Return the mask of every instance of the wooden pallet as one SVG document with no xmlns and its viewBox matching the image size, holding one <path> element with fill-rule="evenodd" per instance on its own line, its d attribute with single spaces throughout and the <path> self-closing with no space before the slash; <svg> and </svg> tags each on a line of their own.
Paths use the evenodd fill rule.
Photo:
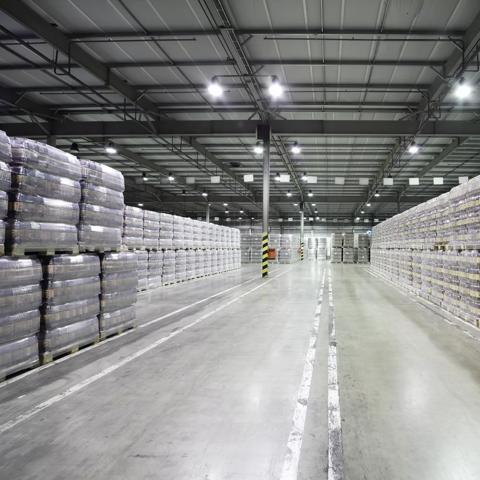
<svg viewBox="0 0 480 480">
<path fill-rule="evenodd" d="M 122 251 L 122 247 L 111 247 L 107 248 L 103 247 L 88 247 L 80 246 L 80 249 L 79 249 L 81 253 L 108 253 L 112 252 L 113 253 L 118 253 Z"/>
<path fill-rule="evenodd" d="M 94 340 L 84 345 L 77 344 L 71 347 L 67 350 L 59 353 L 44 352 L 40 354 L 40 360 L 42 365 L 50 363 L 55 360 L 62 357 L 73 354 L 77 352 L 81 349 L 83 349 L 96 344 L 99 343 L 100 339 L 98 335 Z"/>
<path fill-rule="evenodd" d="M 0 384 L 5 381 L 15 377 L 23 374 L 29 371 L 36 369 L 40 364 L 39 360 L 35 365 L 33 365 L 23 368 L 20 370 L 6 374 L 0 373 Z"/>
<path fill-rule="evenodd" d="M 129 325 L 131 326 L 125 326 L 119 327 L 113 331 L 107 332 L 109 333 L 100 331 L 100 341 L 102 341 L 113 336 L 122 334 L 123 333 L 129 330 L 131 330 L 135 328 L 136 327 Z"/>
<path fill-rule="evenodd" d="M 79 252 L 79 247 L 74 247 L 67 249 L 57 249 L 53 248 L 51 249 L 12 247 L 7 246 L 6 251 L 7 255 L 17 257 L 28 255 L 34 255 L 51 256 L 63 254 L 77 255 Z"/>
</svg>

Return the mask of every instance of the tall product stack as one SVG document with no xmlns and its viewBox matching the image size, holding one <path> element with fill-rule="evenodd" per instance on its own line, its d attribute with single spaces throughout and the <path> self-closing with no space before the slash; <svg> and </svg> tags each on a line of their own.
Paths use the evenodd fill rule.
<svg viewBox="0 0 480 480">
<path fill-rule="evenodd" d="M 478 202 L 480 195 L 480 177 L 476 177 L 465 184 L 459 185 L 447 193 L 399 214 L 375 226 L 372 232 L 371 265 L 372 271 L 426 301 L 435 305 L 442 311 L 455 316 L 478 327 L 480 319 L 480 222 Z"/>
<path fill-rule="evenodd" d="M 144 250 L 136 250 L 134 253 L 137 259 L 137 290 L 142 291 L 148 289 L 148 270 L 149 252 Z"/>
<path fill-rule="evenodd" d="M 81 347 L 99 341 L 99 328 L 98 323 L 100 284 L 100 261 L 97 255 L 58 255 L 44 258 L 44 272 L 42 316 L 40 339 L 40 350 L 43 364 L 64 353 L 71 353 Z"/>
<path fill-rule="evenodd" d="M 304 242 L 307 248 L 306 254 L 306 258 L 309 260 L 314 261 L 316 260 L 317 246 L 317 241 L 318 239 L 314 237 L 307 237 L 305 242 Z"/>
<path fill-rule="evenodd" d="M 80 220 L 78 232 L 80 251 L 117 251 L 121 248 L 124 217 L 124 178 L 121 172 L 102 164 L 88 160 L 81 159 L 82 169 L 82 191 L 80 209 Z"/>
<path fill-rule="evenodd" d="M 160 213 L 159 228 L 159 249 L 169 249 L 173 248 L 173 234 L 174 222 L 173 224 L 174 219 L 172 215 L 165 213 Z"/>
<path fill-rule="evenodd" d="M 205 275 L 206 251 L 202 249 L 198 249 L 195 253 L 195 278 L 197 278 L 201 277 Z"/>
<path fill-rule="evenodd" d="M 10 138 L 12 158 L 11 160 L 12 182 L 9 198 L 9 218 L 6 225 L 6 245 L 8 253 L 17 256 L 35 252 L 50 254 L 61 252 L 76 253 L 78 249 L 77 238 L 77 226 L 79 219 L 79 213 L 81 166 L 76 157 L 48 145 L 24 138 Z"/>
<path fill-rule="evenodd" d="M 162 284 L 162 276 L 163 264 L 164 252 L 160 250 L 156 251 L 150 250 L 148 253 L 148 288 L 150 289 L 160 287 Z"/>
<path fill-rule="evenodd" d="M 162 271 L 162 285 L 167 285 L 171 284 L 175 282 L 175 266 L 176 252 L 173 250 L 165 250 L 164 253 Z"/>
<path fill-rule="evenodd" d="M 124 211 L 122 242 L 127 249 L 141 249 L 144 245 L 144 231 L 143 227 L 144 221 L 144 215 L 143 210 L 137 207 L 125 206 Z"/>
<path fill-rule="evenodd" d="M 137 298 L 137 255 L 133 252 L 124 252 L 116 253 L 112 252 L 104 254 L 101 260 L 101 285 L 100 308 L 99 322 L 100 336 L 102 339 L 130 328 L 134 327 L 136 322 L 136 314 L 135 305 Z"/>
<path fill-rule="evenodd" d="M 286 264 L 297 262 L 299 259 L 300 238 L 298 235 L 288 234 L 281 234 L 280 243 L 279 259 L 279 263 Z"/>
<path fill-rule="evenodd" d="M 369 263 L 370 255 L 370 239 L 369 235 L 365 234 L 358 234 L 358 245 L 357 262 L 365 264 L 365 263 Z"/>
<path fill-rule="evenodd" d="M 143 213 L 143 231 L 144 245 L 147 250 L 157 250 L 159 247 L 160 218 L 160 213 L 154 211 L 144 210 Z"/>
<path fill-rule="evenodd" d="M 323 237 L 319 238 L 318 239 L 317 256 L 317 260 L 322 261 L 326 260 L 327 258 L 327 238 Z"/>
<path fill-rule="evenodd" d="M 38 260 L 31 258 L 22 258 L 0 257 L 0 379 L 27 368 L 39 365 L 39 352 L 38 335 L 40 328 L 40 307 L 42 299 L 41 281 L 42 277 L 42 267 Z"/>
<path fill-rule="evenodd" d="M 331 239 L 332 244 L 331 257 L 331 263 L 342 263 L 343 253 L 343 237 L 342 235 L 337 233 L 333 233 Z"/>
<path fill-rule="evenodd" d="M 186 262 L 187 258 L 186 254 L 186 250 L 182 249 L 175 250 L 175 282 L 181 282 L 187 280 L 187 271 Z"/>
<path fill-rule="evenodd" d="M 173 218 L 173 236 L 172 245 L 174 249 L 181 249 L 185 248 L 185 244 L 184 240 L 185 234 L 185 223 L 184 218 L 180 216 L 174 215 Z"/>
<path fill-rule="evenodd" d="M 354 263 L 354 234 L 352 233 L 345 233 L 341 236 L 343 236 L 343 257 L 342 259 L 343 263 L 347 263 L 349 264 Z"/>
</svg>

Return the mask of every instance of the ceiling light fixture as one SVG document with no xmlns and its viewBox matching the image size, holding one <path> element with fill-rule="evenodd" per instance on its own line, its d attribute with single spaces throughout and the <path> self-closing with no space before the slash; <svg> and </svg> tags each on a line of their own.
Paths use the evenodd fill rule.
<svg viewBox="0 0 480 480">
<path fill-rule="evenodd" d="M 229 214 L 229 210 L 225 210 L 225 214 Z"/>
<path fill-rule="evenodd" d="M 376 198 L 380 197 L 380 194 L 378 190 L 377 189 L 374 195 L 375 198 L 376 196 Z"/>
<path fill-rule="evenodd" d="M 420 148 L 414 141 L 413 143 L 409 145 L 408 150 L 409 153 L 413 155 L 417 154 L 419 152 Z"/>
<path fill-rule="evenodd" d="M 306 172 L 304 172 L 301 178 L 303 180 L 301 181 L 307 182 L 308 178 L 308 177 Z"/>
<path fill-rule="evenodd" d="M 470 96 L 472 92 L 472 86 L 465 82 L 464 78 L 462 77 L 461 77 L 458 82 L 455 88 L 454 93 L 456 97 L 460 100 L 462 100 Z"/>
<path fill-rule="evenodd" d="M 223 88 L 220 83 L 219 83 L 217 78 L 213 77 L 207 88 L 208 92 L 212 97 L 217 98 L 223 95 Z"/>
<path fill-rule="evenodd" d="M 283 87 L 276 76 L 272 76 L 270 84 L 268 88 L 268 92 L 270 96 L 274 99 L 280 98 L 283 94 Z"/>
<path fill-rule="evenodd" d="M 301 148 L 298 143 L 298 142 L 295 141 L 292 146 L 291 149 L 291 153 L 295 155 L 297 155 L 301 153 Z"/>
<path fill-rule="evenodd" d="M 208 197 L 208 192 L 205 190 L 203 190 L 202 195 L 204 197 Z"/>
<path fill-rule="evenodd" d="M 369 203 L 366 203 L 367 208 L 368 207 L 371 207 L 371 203 L 367 202 Z"/>
<path fill-rule="evenodd" d="M 275 180 L 276 182 L 280 182 L 281 181 L 281 177 L 279 172 L 277 172 L 275 176 Z"/>
<path fill-rule="evenodd" d="M 360 213 L 363 214 L 366 212 L 363 210 L 361 210 Z"/>
<path fill-rule="evenodd" d="M 312 190 L 309 190 L 308 193 L 308 197 L 313 197 L 313 193 Z"/>
<path fill-rule="evenodd" d="M 224 202 L 223 205 L 225 207 L 229 206 L 228 205 L 228 203 Z"/>
<path fill-rule="evenodd" d="M 289 189 L 286 194 L 287 197 L 291 197 L 292 195 L 291 191 Z"/>
<path fill-rule="evenodd" d="M 105 147 L 105 152 L 108 154 L 116 154 L 117 152 L 117 150 L 112 142 L 109 142 Z"/>
<path fill-rule="evenodd" d="M 238 212 L 241 214 L 245 213 L 244 212 L 244 210 L 242 209 Z"/>
<path fill-rule="evenodd" d="M 138 207 L 142 207 L 145 205 L 142 203 L 138 203 L 138 205 L 137 203 Z"/>
<path fill-rule="evenodd" d="M 263 152 L 263 147 L 261 143 L 259 142 L 257 142 L 253 149 L 254 153 L 258 155 L 261 155 Z"/>
<path fill-rule="evenodd" d="M 144 172 L 142 175 L 143 182 L 148 182 L 149 178 L 148 179 L 147 173 Z"/>
<path fill-rule="evenodd" d="M 168 179 L 171 183 L 172 182 L 176 179 L 175 178 L 172 173 L 173 172 L 169 172 L 168 177 Z"/>
</svg>

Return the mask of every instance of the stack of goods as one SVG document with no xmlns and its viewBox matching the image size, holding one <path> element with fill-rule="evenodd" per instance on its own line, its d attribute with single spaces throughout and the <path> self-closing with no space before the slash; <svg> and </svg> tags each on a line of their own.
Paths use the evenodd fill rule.
<svg viewBox="0 0 480 480">
<path fill-rule="evenodd" d="M 81 167 L 79 161 L 73 156 L 48 145 L 28 139 L 18 138 L 11 138 L 11 163 L 12 177 L 9 219 L 6 226 L 6 245 L 9 252 L 14 255 L 22 255 L 26 252 L 54 253 L 56 251 L 66 251 L 74 253 L 78 250 L 77 229 L 79 213 Z"/>
<path fill-rule="evenodd" d="M 201 277 L 205 275 L 205 273 L 206 251 L 201 249 L 195 251 L 195 276 L 196 278 Z"/>
<path fill-rule="evenodd" d="M 144 214 L 142 209 L 135 207 L 125 206 L 124 212 L 123 231 L 123 245 L 129 249 L 135 249 L 144 247 L 143 232 L 143 218 Z"/>
<path fill-rule="evenodd" d="M 365 234 L 359 234 L 358 237 L 358 254 L 357 262 L 360 263 L 367 263 L 369 262 L 370 246 L 370 239 L 369 235 Z"/>
<path fill-rule="evenodd" d="M 343 255 L 342 262 L 345 264 L 353 264 L 354 262 L 354 248 L 343 248 Z"/>
<path fill-rule="evenodd" d="M 317 246 L 317 239 L 314 237 L 307 237 L 306 242 L 305 240 L 306 252 L 306 258 L 310 260 L 316 260 Z"/>
<path fill-rule="evenodd" d="M 40 337 L 40 350 L 43 363 L 51 361 L 56 357 L 64 353 L 76 351 L 80 347 L 96 342 L 99 338 L 98 315 L 99 311 L 100 277 L 100 261 L 97 255 L 57 255 L 45 258 L 44 265 L 43 303 L 42 310 L 42 325 Z"/>
<path fill-rule="evenodd" d="M 300 242 L 300 238 L 298 235 L 288 234 L 281 234 L 280 241 L 280 249 L 278 257 L 279 263 L 286 264 L 297 262 L 300 258 L 299 254 Z"/>
<path fill-rule="evenodd" d="M 194 221 L 189 218 L 184 218 L 184 248 L 193 248 L 194 241 L 193 240 L 193 222 Z"/>
<path fill-rule="evenodd" d="M 478 200 L 480 196 L 480 177 L 476 177 L 465 184 L 457 186 L 449 192 L 391 218 L 373 228 L 371 256 L 371 267 L 374 272 L 400 286 L 405 287 L 414 294 L 469 323 L 479 326 L 480 314 L 480 224 L 478 213 Z"/>
<path fill-rule="evenodd" d="M 144 245 L 146 249 L 157 250 L 159 247 L 160 216 L 160 213 L 154 211 L 144 210 L 143 213 L 143 239 Z"/>
<path fill-rule="evenodd" d="M 327 259 L 327 238 L 321 237 L 322 238 L 318 238 L 317 255 L 317 260 L 322 261 Z"/>
<path fill-rule="evenodd" d="M 137 250 L 133 253 L 136 255 L 137 262 L 136 260 L 137 273 L 136 277 L 138 280 L 137 287 L 136 285 L 138 291 L 142 291 L 148 289 L 148 264 L 149 252 L 147 251 Z"/>
<path fill-rule="evenodd" d="M 352 233 L 344 233 L 343 235 L 342 233 L 343 239 L 343 263 L 354 263 L 354 234 Z"/>
<path fill-rule="evenodd" d="M 162 285 L 162 278 L 164 251 L 154 251 L 152 250 L 148 252 L 148 289 L 156 288 Z"/>
<path fill-rule="evenodd" d="M 167 285 L 175 282 L 175 266 L 176 252 L 172 250 L 165 250 L 163 259 L 162 276 L 162 285 Z"/>
<path fill-rule="evenodd" d="M 205 250 L 204 269 L 204 275 L 211 275 L 213 274 L 212 267 L 213 259 L 212 261 L 213 254 L 213 250 L 211 249 L 207 249 Z"/>
<path fill-rule="evenodd" d="M 181 249 L 185 248 L 185 244 L 184 240 L 185 234 L 185 223 L 184 218 L 180 216 L 174 215 L 173 218 L 173 248 L 177 249 Z"/>
<path fill-rule="evenodd" d="M 191 249 L 186 251 L 186 280 L 190 280 L 195 278 L 196 264 L 196 251 Z"/>
<path fill-rule="evenodd" d="M 38 333 L 40 329 L 40 313 L 39 309 L 42 299 L 41 283 L 42 275 L 42 268 L 40 262 L 32 258 L 20 258 L 0 257 L 0 379 L 9 375 L 39 364 Z"/>
<path fill-rule="evenodd" d="M 82 195 L 80 207 L 80 220 L 78 234 L 79 246 L 82 251 L 107 251 L 120 250 L 124 217 L 124 178 L 121 172 L 102 164 L 88 160 L 81 160 L 82 168 Z"/>
<path fill-rule="evenodd" d="M 173 245 L 174 217 L 172 215 L 165 213 L 160 213 L 160 218 L 159 223 L 160 227 L 159 234 L 159 249 L 172 249 Z"/>
<path fill-rule="evenodd" d="M 260 230 L 252 230 L 250 236 L 250 259 L 251 263 L 261 263 L 262 259 L 262 242 L 263 236 Z"/>
<path fill-rule="evenodd" d="M 113 334 L 119 333 L 127 329 L 135 326 L 136 316 L 135 305 L 137 298 L 137 255 L 133 252 L 122 252 L 120 253 L 106 253 L 103 257 L 101 263 L 101 289 L 99 322 L 100 336 L 103 339 Z"/>
<path fill-rule="evenodd" d="M 180 282 L 186 280 L 186 250 L 179 249 L 175 251 L 175 282 Z"/>
<path fill-rule="evenodd" d="M 333 233 L 331 237 L 332 247 L 333 248 L 342 248 L 343 246 L 343 234 Z"/>
<path fill-rule="evenodd" d="M 210 238 L 211 224 L 204 222 L 200 222 L 201 224 L 201 247 L 204 248 L 210 248 Z"/>
<path fill-rule="evenodd" d="M 212 258 L 211 256 L 212 264 L 212 274 L 216 274 L 219 273 L 220 269 L 220 264 L 219 253 L 220 251 L 216 249 L 215 249 L 213 250 L 212 251 Z"/>
<path fill-rule="evenodd" d="M 342 263 L 342 254 L 343 249 L 340 247 L 333 247 L 332 245 L 331 254 L 331 263 Z"/>
<path fill-rule="evenodd" d="M 193 241 L 192 248 L 202 248 L 203 246 L 203 228 L 204 222 L 203 222 L 195 220 L 191 222 L 193 222 Z"/>
</svg>

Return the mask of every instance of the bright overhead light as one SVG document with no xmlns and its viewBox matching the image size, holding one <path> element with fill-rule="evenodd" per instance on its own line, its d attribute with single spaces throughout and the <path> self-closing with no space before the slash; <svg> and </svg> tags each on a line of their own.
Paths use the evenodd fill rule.
<svg viewBox="0 0 480 480">
<path fill-rule="evenodd" d="M 298 205 L 298 203 L 293 203 L 293 206 L 297 207 Z"/>
<path fill-rule="evenodd" d="M 207 197 L 208 196 L 208 192 L 205 191 L 207 190 L 203 190 L 202 195 L 203 197 Z"/>
<path fill-rule="evenodd" d="M 212 97 L 217 98 L 223 95 L 223 88 L 220 84 L 217 79 L 213 78 L 212 79 L 207 88 L 208 92 Z"/>
<path fill-rule="evenodd" d="M 316 203 L 314 203 L 310 204 L 314 207 L 316 206 Z"/>
<path fill-rule="evenodd" d="M 291 197 L 292 195 L 291 191 L 289 189 L 286 194 L 287 197 Z"/>
<path fill-rule="evenodd" d="M 472 86 L 465 82 L 464 78 L 462 77 L 458 82 L 455 88 L 454 93 L 456 97 L 460 100 L 462 100 L 470 96 L 472 92 Z"/>
<path fill-rule="evenodd" d="M 361 210 L 360 213 L 363 214 L 366 212 L 363 210 Z"/>
<path fill-rule="evenodd" d="M 367 207 L 371 207 L 371 203 L 367 203 L 366 205 Z"/>
<path fill-rule="evenodd" d="M 225 207 L 229 206 L 228 205 L 228 203 L 224 202 L 223 205 Z"/>
<path fill-rule="evenodd" d="M 355 220 L 358 221 L 360 220 L 360 217 L 356 217 Z"/>
<path fill-rule="evenodd" d="M 225 214 L 229 214 L 229 210 L 225 210 Z"/>
<path fill-rule="evenodd" d="M 138 207 L 142 207 L 145 205 L 142 203 L 138 203 L 138 205 L 137 203 Z"/>
<path fill-rule="evenodd" d="M 244 212 L 244 210 L 242 209 L 238 212 L 241 214 L 245 213 Z"/>
<path fill-rule="evenodd" d="M 308 181 L 308 177 L 306 172 L 304 172 L 301 178 L 302 180 L 302 181 L 306 182 Z"/>
<path fill-rule="evenodd" d="M 253 149 L 254 153 L 259 155 L 263 153 L 263 144 L 262 146 L 260 142 L 257 142 Z"/>
<path fill-rule="evenodd" d="M 146 173 L 143 173 L 142 176 L 142 178 L 144 182 L 148 182 L 149 179 Z"/>
<path fill-rule="evenodd" d="M 379 190 L 377 190 L 374 195 L 376 198 L 380 197 L 380 193 L 377 191 Z"/>
<path fill-rule="evenodd" d="M 169 172 L 168 176 L 168 180 L 171 182 L 172 182 L 176 179 L 175 178 L 171 172 Z"/>
<path fill-rule="evenodd" d="M 320 221 L 320 217 L 318 216 L 314 218 L 318 221 L 319 219 Z"/>
<path fill-rule="evenodd" d="M 420 149 L 420 148 L 414 141 L 413 143 L 409 145 L 408 150 L 409 153 L 413 155 L 418 153 Z"/>
<path fill-rule="evenodd" d="M 117 152 L 117 150 L 112 142 L 109 142 L 105 147 L 105 152 L 108 154 L 116 154 Z"/>
<path fill-rule="evenodd" d="M 283 87 L 276 76 L 272 76 L 271 78 L 271 82 L 268 88 L 268 92 L 270 96 L 274 99 L 280 98 L 283 94 Z"/>
<path fill-rule="evenodd" d="M 312 190 L 309 190 L 308 193 L 308 197 L 313 197 L 313 193 Z"/>
<path fill-rule="evenodd" d="M 275 176 L 275 181 L 279 182 L 281 181 L 281 177 L 280 173 L 277 172 Z"/>
<path fill-rule="evenodd" d="M 314 213 L 318 213 L 318 210 L 316 209 L 315 208 Z"/>
<path fill-rule="evenodd" d="M 300 154 L 301 152 L 301 148 L 298 144 L 298 142 L 294 142 L 291 148 L 291 152 L 296 155 Z"/>
</svg>

